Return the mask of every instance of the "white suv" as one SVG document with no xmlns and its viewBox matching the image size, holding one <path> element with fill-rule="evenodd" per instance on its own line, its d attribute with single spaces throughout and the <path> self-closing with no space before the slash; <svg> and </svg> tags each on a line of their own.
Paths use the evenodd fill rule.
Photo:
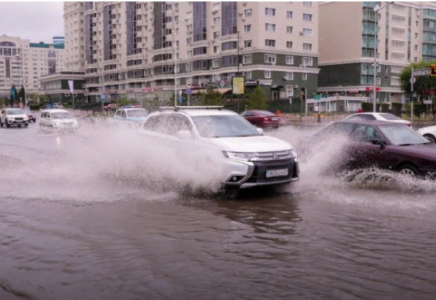
<svg viewBox="0 0 436 300">
<path fill-rule="evenodd" d="M 29 122 L 29 119 L 27 115 L 22 109 L 14 108 L 8 108 L 2 110 L 0 116 L 0 126 L 3 127 L 4 125 L 8 128 L 11 126 L 16 126 L 20 127 L 23 126 L 27 127 Z"/>
<path fill-rule="evenodd" d="M 78 124 L 77 120 L 72 117 L 68 111 L 61 109 L 48 109 L 41 112 L 40 122 L 39 124 L 41 129 L 47 131 L 54 131 L 52 130 L 61 131 L 66 131 L 71 132 L 78 128 Z"/>
<path fill-rule="evenodd" d="M 214 160 L 214 163 L 221 167 L 221 182 L 225 188 L 248 188 L 258 186 L 283 184 L 299 180 L 299 167 L 296 152 L 289 143 L 272 137 L 263 135 L 261 128 L 257 129 L 242 117 L 234 112 L 220 109 L 208 109 L 197 107 L 183 108 L 165 108 L 160 111 L 149 115 L 139 132 L 144 135 L 157 139 L 159 143 L 167 145 L 178 155 L 181 146 L 194 147 L 200 155 Z"/>
</svg>

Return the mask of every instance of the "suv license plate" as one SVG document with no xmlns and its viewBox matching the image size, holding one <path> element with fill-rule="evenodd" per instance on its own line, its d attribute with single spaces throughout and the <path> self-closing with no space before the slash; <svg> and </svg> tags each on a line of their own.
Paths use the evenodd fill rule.
<svg viewBox="0 0 436 300">
<path fill-rule="evenodd" d="M 276 177 L 280 177 L 289 175 L 288 174 L 288 169 L 279 169 L 277 170 L 267 170 L 266 175 L 267 178 Z"/>
<path fill-rule="evenodd" d="M 271 117 L 271 121 L 278 121 L 278 117 Z"/>
</svg>

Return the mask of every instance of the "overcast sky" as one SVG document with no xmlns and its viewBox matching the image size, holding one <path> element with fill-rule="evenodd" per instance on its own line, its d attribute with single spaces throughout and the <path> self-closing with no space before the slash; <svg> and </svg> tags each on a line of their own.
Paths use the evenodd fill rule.
<svg viewBox="0 0 436 300">
<path fill-rule="evenodd" d="M 42 41 L 48 43 L 52 43 L 53 36 L 59 35 L 63 36 L 63 2 L 0 2 L 0 35 L 5 34 L 9 36 L 14 36 L 26 39 L 30 39 L 31 42 L 37 42 Z"/>
</svg>

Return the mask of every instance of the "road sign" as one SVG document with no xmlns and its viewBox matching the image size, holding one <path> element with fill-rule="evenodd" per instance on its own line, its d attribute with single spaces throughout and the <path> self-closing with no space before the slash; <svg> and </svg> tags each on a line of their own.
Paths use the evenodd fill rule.
<svg viewBox="0 0 436 300">
<path fill-rule="evenodd" d="M 179 102 L 182 103 L 183 101 L 183 97 L 181 95 L 179 98 Z"/>
<path fill-rule="evenodd" d="M 189 86 L 186 90 L 186 94 L 188 95 L 192 95 L 192 90 Z"/>
<path fill-rule="evenodd" d="M 431 69 L 429 68 L 427 69 L 419 69 L 413 70 L 413 76 L 429 76 L 431 73 Z"/>
<path fill-rule="evenodd" d="M 103 94 L 101 95 L 100 96 L 101 102 L 105 102 L 105 95 Z"/>
<path fill-rule="evenodd" d="M 416 78 L 415 77 L 411 77 L 410 82 L 412 84 L 414 84 L 416 82 Z"/>
<path fill-rule="evenodd" d="M 220 82 L 220 86 L 222 89 L 225 85 L 225 82 L 226 81 L 222 80 Z"/>
</svg>

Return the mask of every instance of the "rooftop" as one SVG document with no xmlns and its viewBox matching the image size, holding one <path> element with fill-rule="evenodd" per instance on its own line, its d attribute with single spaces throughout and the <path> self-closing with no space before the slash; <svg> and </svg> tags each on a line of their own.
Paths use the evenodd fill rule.
<svg viewBox="0 0 436 300">
<path fill-rule="evenodd" d="M 49 44 L 42 42 L 38 42 L 40 43 L 30 43 L 29 47 L 30 46 L 32 48 L 49 48 L 51 46 L 56 49 L 64 49 L 64 44 Z"/>
</svg>

